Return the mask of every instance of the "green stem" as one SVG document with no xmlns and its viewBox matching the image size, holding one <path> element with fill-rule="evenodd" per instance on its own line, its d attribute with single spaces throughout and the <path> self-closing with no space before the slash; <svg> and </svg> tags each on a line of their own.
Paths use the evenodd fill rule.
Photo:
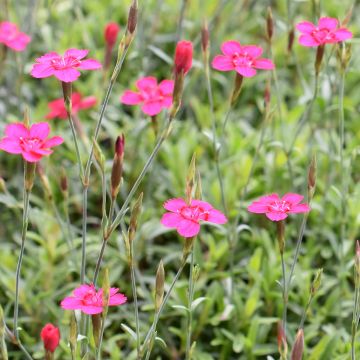
<svg viewBox="0 0 360 360">
<path fill-rule="evenodd" d="M 131 280 L 132 291 L 134 299 L 135 314 L 136 328 L 136 335 L 137 339 L 136 340 L 137 351 L 137 355 L 139 358 L 141 342 L 140 341 L 140 334 L 139 315 L 138 302 L 136 285 L 135 268 L 134 270 L 133 255 L 132 257 L 133 251 L 133 243 L 132 241 L 130 245 L 131 249 L 131 260 L 129 266 L 130 266 Z"/>
<path fill-rule="evenodd" d="M 281 257 L 281 263 L 282 271 L 283 283 L 282 287 L 283 301 L 283 311 L 282 318 L 285 341 L 286 341 L 286 336 L 287 330 L 286 332 L 287 324 L 287 314 L 288 294 L 288 289 L 286 279 L 286 270 L 283 251 L 280 253 Z"/>
<path fill-rule="evenodd" d="M 190 265 L 189 280 L 188 301 L 188 323 L 187 328 L 186 349 L 186 360 L 190 360 L 191 356 L 190 352 L 191 348 L 192 323 L 192 305 L 194 293 L 194 281 L 193 277 L 194 257 L 194 251 L 193 249 L 190 255 Z"/>
</svg>

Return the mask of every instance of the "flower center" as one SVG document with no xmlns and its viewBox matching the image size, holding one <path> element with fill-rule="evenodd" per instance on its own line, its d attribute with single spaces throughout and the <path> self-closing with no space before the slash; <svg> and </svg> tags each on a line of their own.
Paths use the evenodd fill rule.
<svg viewBox="0 0 360 360">
<path fill-rule="evenodd" d="M 90 291 L 83 297 L 82 301 L 84 305 L 91 305 L 95 306 L 100 305 L 99 297 L 96 291 L 94 290 L 95 291 Z"/>
<path fill-rule="evenodd" d="M 269 207 L 270 211 L 286 213 L 291 210 L 291 208 L 288 202 L 284 201 L 278 201 L 269 205 Z"/>
<path fill-rule="evenodd" d="M 317 29 L 313 30 L 311 34 L 315 40 L 316 39 L 319 43 L 329 40 L 333 40 L 335 37 L 334 33 L 329 30 L 325 28 L 315 28 Z"/>
<path fill-rule="evenodd" d="M 188 207 L 183 207 L 180 211 L 180 213 L 185 219 L 197 222 L 197 221 L 201 220 L 205 220 L 205 222 L 208 218 L 208 212 L 203 209 L 202 207 L 198 206 L 186 206 Z"/>
<path fill-rule="evenodd" d="M 37 138 L 26 138 L 20 137 L 20 145 L 23 147 L 27 147 L 25 148 L 32 150 L 30 149 L 38 148 L 40 143 L 40 140 Z"/>
<path fill-rule="evenodd" d="M 234 65 L 234 66 L 245 67 L 252 67 L 254 58 L 251 56 L 246 52 L 245 52 L 241 54 L 239 53 L 234 53 L 233 56 L 232 61 Z"/>
<path fill-rule="evenodd" d="M 51 63 L 52 67 L 56 70 L 60 70 L 67 69 L 80 66 L 81 62 L 80 60 L 76 58 L 71 56 L 66 56 L 68 57 L 61 57 L 54 59 L 51 60 Z"/>
</svg>

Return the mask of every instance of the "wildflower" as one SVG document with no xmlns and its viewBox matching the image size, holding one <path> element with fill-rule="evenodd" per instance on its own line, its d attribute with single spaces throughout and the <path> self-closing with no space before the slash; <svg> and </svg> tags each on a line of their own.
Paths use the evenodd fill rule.
<svg viewBox="0 0 360 360">
<path fill-rule="evenodd" d="M 174 87 L 174 81 L 170 80 L 163 80 L 158 85 L 156 77 L 143 77 L 136 82 L 136 86 L 139 92 L 135 92 L 130 90 L 126 90 L 119 100 L 124 104 L 129 105 L 135 105 L 142 104 L 141 110 L 146 114 L 150 116 L 154 116 L 160 113 L 163 108 L 170 108 L 172 104 L 172 94 Z"/>
<path fill-rule="evenodd" d="M 280 221 L 288 217 L 288 214 L 293 213 L 305 213 L 310 211 L 309 205 L 305 203 L 299 203 L 303 200 L 303 196 L 298 194 L 292 193 L 286 193 L 281 199 L 278 194 L 272 194 L 265 196 L 261 197 L 258 201 L 254 201 L 251 205 L 248 206 L 248 211 L 254 213 L 264 213 L 270 220 L 275 221 Z"/>
<path fill-rule="evenodd" d="M 36 61 L 31 71 L 31 75 L 36 78 L 45 78 L 53 75 L 61 81 L 67 83 L 73 82 L 80 76 L 80 72 L 77 70 L 95 70 L 101 68 L 102 65 L 97 60 L 89 59 L 81 60 L 88 55 L 89 50 L 68 49 L 63 56 L 62 56 L 55 52 L 48 53 L 36 59 Z"/>
<path fill-rule="evenodd" d="M 344 27 L 342 28 L 338 28 L 338 20 L 334 18 L 323 17 L 318 20 L 318 25 L 306 21 L 298 23 L 296 27 L 302 34 L 299 38 L 299 43 L 304 46 L 309 47 L 315 47 L 327 44 L 331 44 L 343 41 L 352 38 L 352 34 L 349 30 Z"/>
<path fill-rule="evenodd" d="M 52 353 L 55 351 L 59 344 L 60 336 L 60 332 L 58 328 L 52 324 L 48 322 L 42 329 L 40 334 L 42 341 L 43 341 L 45 350 L 46 350 Z"/>
<path fill-rule="evenodd" d="M 97 100 L 95 96 L 83 97 L 79 92 L 73 93 L 71 98 L 72 104 L 72 115 L 76 115 L 80 110 L 88 109 L 92 107 L 96 104 Z M 48 107 L 50 110 L 48 114 L 46 115 L 46 119 L 52 119 L 56 118 L 63 119 L 67 119 L 67 114 L 65 106 L 63 97 L 52 101 L 48 103 Z"/>
<path fill-rule="evenodd" d="M 52 152 L 51 148 L 59 145 L 63 143 L 63 138 L 56 136 L 49 138 L 48 137 L 50 130 L 48 123 L 44 122 L 39 122 L 28 128 L 22 123 L 15 123 L 7 125 L 5 129 L 5 137 L 0 140 L 0 149 L 13 154 L 21 154 L 24 159 L 28 162 L 38 162 L 43 156 L 51 154 Z"/>
<path fill-rule="evenodd" d="M 260 58 L 263 51 L 261 47 L 253 45 L 248 45 L 242 46 L 238 41 L 226 41 L 221 46 L 221 50 L 223 54 L 215 56 L 212 63 L 212 67 L 220 71 L 230 71 L 234 70 L 243 77 L 252 77 L 256 75 L 256 69 L 270 70 L 274 68 L 274 64 L 270 59 Z"/>
<path fill-rule="evenodd" d="M 31 40 L 30 36 L 26 34 L 19 31 L 17 25 L 7 21 L 3 21 L 5 22 L 0 22 L 0 43 L 2 43 L 15 51 L 23 51 Z"/>
<path fill-rule="evenodd" d="M 73 293 L 74 296 L 67 297 L 61 301 L 61 306 L 63 309 L 76 310 L 81 310 L 83 313 L 92 315 L 102 313 L 105 305 L 103 302 L 103 289 L 96 290 L 95 286 L 92 284 L 88 285 L 84 284 L 74 290 Z M 122 293 L 118 293 L 119 289 L 117 288 L 110 288 L 109 306 L 115 306 L 124 304 L 127 300 L 126 296 Z"/>
<path fill-rule="evenodd" d="M 169 211 L 162 216 L 161 222 L 165 227 L 176 228 L 177 232 L 182 236 L 188 238 L 196 236 L 200 230 L 200 221 L 204 221 L 217 224 L 223 224 L 227 222 L 227 217 L 219 211 L 215 209 L 207 202 L 199 200 L 191 200 L 190 204 L 187 204 L 184 199 L 181 198 L 171 199 L 164 203 L 164 208 Z"/>
<path fill-rule="evenodd" d="M 175 73 L 178 74 L 183 73 L 185 76 L 190 69 L 192 65 L 193 50 L 193 46 L 191 42 L 183 40 L 178 42 L 175 51 L 175 56 L 174 60 L 175 68 Z"/>
<path fill-rule="evenodd" d="M 112 49 L 116 42 L 118 34 L 120 30 L 120 28 L 118 24 L 114 22 L 111 22 L 107 24 L 104 31 L 104 36 L 107 47 L 111 48 Z"/>
</svg>

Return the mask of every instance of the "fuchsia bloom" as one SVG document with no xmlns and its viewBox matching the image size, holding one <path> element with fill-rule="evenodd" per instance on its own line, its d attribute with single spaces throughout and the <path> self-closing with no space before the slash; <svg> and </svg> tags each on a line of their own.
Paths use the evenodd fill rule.
<svg viewBox="0 0 360 360">
<path fill-rule="evenodd" d="M 309 47 L 316 47 L 321 45 L 337 43 L 348 39 L 352 38 L 352 33 L 348 29 L 344 28 L 338 28 L 338 20 L 334 18 L 323 17 L 318 20 L 318 25 L 314 25 L 313 23 L 305 21 L 297 24 L 296 27 L 302 34 L 299 38 L 299 43 L 304 46 Z"/>
<path fill-rule="evenodd" d="M 280 199 L 278 194 L 272 194 L 265 196 L 261 197 L 258 201 L 254 201 L 251 205 L 248 206 L 248 211 L 254 213 L 264 213 L 270 220 L 275 221 L 279 221 L 283 220 L 288 217 L 288 214 L 293 213 L 305 213 L 310 211 L 309 205 L 305 203 L 299 203 L 305 198 L 301 195 L 293 193 L 287 193 Z"/>
<path fill-rule="evenodd" d="M 174 87 L 174 81 L 170 80 L 163 80 L 158 85 L 156 77 L 145 77 L 140 79 L 136 82 L 136 86 L 139 92 L 135 92 L 130 90 L 126 90 L 119 100 L 124 104 L 129 105 L 135 105 L 142 104 L 141 110 L 146 114 L 150 116 L 154 116 L 160 113 L 163 108 L 170 108 L 172 104 L 172 95 Z"/>
<path fill-rule="evenodd" d="M 59 145 L 63 143 L 63 138 L 56 136 L 47 139 L 50 131 L 49 123 L 43 122 L 32 124 L 29 130 L 23 123 L 15 123 L 7 125 L 5 129 L 5 137 L 0 140 L 0 149 L 13 154 L 21 154 L 24 159 L 29 162 L 39 162 L 43 156 L 51 154 L 52 152 L 51 148 Z"/>
<path fill-rule="evenodd" d="M 223 224 L 227 222 L 227 218 L 219 211 L 215 209 L 207 202 L 199 200 L 192 200 L 189 206 L 182 198 L 169 199 L 164 204 L 164 208 L 170 212 L 164 214 L 160 222 L 166 227 L 175 228 L 180 235 L 187 238 L 196 236 L 200 230 L 200 221 L 204 221 L 219 224 Z"/>
<path fill-rule="evenodd" d="M 63 56 L 60 55 L 55 52 L 48 53 L 36 59 L 36 61 L 31 71 L 31 75 L 36 78 L 45 78 L 53 75 L 61 81 L 66 83 L 75 81 L 80 76 L 80 72 L 77 70 L 95 70 L 102 67 L 101 63 L 93 59 L 81 60 L 88 55 L 89 50 L 68 49 Z"/>
<path fill-rule="evenodd" d="M 73 296 L 67 297 L 61 301 L 61 306 L 63 309 L 74 310 L 81 310 L 83 313 L 92 315 L 93 314 L 98 314 L 102 312 L 104 307 L 103 300 L 103 289 L 96 290 L 95 286 L 93 284 L 89 285 L 85 284 L 80 286 L 73 291 Z M 118 293 L 119 289 L 117 288 L 110 288 L 109 306 L 115 306 L 124 304 L 128 300 L 124 294 Z"/>
<path fill-rule="evenodd" d="M 4 44 L 8 47 L 16 51 L 23 51 L 31 40 L 30 36 L 26 34 L 19 31 L 17 25 L 7 21 L 3 21 L 5 22 L 0 22 L 0 43 Z"/>
<path fill-rule="evenodd" d="M 95 96 L 91 96 L 83 98 L 81 94 L 77 92 L 73 93 L 71 98 L 72 102 L 72 113 L 73 115 L 77 114 L 80 110 L 87 109 L 92 107 L 96 104 L 97 100 Z M 55 100 L 48 103 L 48 105 L 50 112 L 46 115 L 46 119 L 52 119 L 56 118 L 63 119 L 67 119 L 67 114 L 65 106 L 63 97 Z"/>
<path fill-rule="evenodd" d="M 45 325 L 41 331 L 40 335 L 44 345 L 45 350 L 49 351 L 52 353 L 55 351 L 59 344 L 60 338 L 60 332 L 58 328 L 52 324 L 50 323 L 49 323 Z"/>
<path fill-rule="evenodd" d="M 175 64 L 175 74 L 179 74 L 183 73 L 185 76 L 192 66 L 193 48 L 192 42 L 183 40 L 178 42 L 175 51 L 174 66 Z"/>
<path fill-rule="evenodd" d="M 270 59 L 260 58 L 263 51 L 261 47 L 253 45 L 248 45 L 242 46 L 238 41 L 226 41 L 221 46 L 222 55 L 218 55 L 213 59 L 212 66 L 215 69 L 221 71 L 230 71 L 234 70 L 244 77 L 253 77 L 256 73 L 256 69 L 270 70 L 274 68 L 274 64 Z"/>
<path fill-rule="evenodd" d="M 115 45 L 120 28 L 118 24 L 114 22 L 110 22 L 105 26 L 104 35 L 105 41 L 107 46 L 111 48 Z"/>
</svg>

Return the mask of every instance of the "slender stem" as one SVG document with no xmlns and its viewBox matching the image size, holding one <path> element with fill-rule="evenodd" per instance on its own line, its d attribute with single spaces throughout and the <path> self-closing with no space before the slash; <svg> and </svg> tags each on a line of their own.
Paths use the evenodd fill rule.
<svg viewBox="0 0 360 360">
<path fill-rule="evenodd" d="M 177 43 L 181 38 L 182 36 L 183 24 L 185 13 L 188 2 L 188 0 L 182 0 L 181 8 L 180 11 L 180 15 L 179 17 L 177 30 L 176 39 Z"/>
<path fill-rule="evenodd" d="M 136 340 L 137 352 L 137 356 L 139 356 L 141 343 L 140 342 L 140 334 L 139 315 L 138 302 L 136 285 L 135 268 L 134 270 L 133 255 L 132 257 L 133 251 L 133 243 L 132 241 L 130 245 L 131 249 L 131 260 L 129 264 L 130 268 L 131 278 L 132 291 L 134 300 L 135 313 L 136 329 L 136 335 L 137 339 Z"/>
<path fill-rule="evenodd" d="M 286 340 L 286 335 L 287 311 L 288 295 L 288 291 L 286 279 L 286 270 L 283 251 L 280 253 L 281 257 L 281 263 L 282 271 L 283 283 L 282 287 L 283 301 L 283 310 L 282 319 L 284 332 L 285 342 Z"/>
<path fill-rule="evenodd" d="M 194 293 L 194 281 L 193 277 L 194 257 L 194 251 L 193 249 L 190 255 L 190 264 L 189 279 L 188 300 L 188 323 L 187 328 L 186 349 L 186 360 L 190 360 L 191 356 L 190 352 L 191 348 L 192 322 L 192 305 Z"/>
<path fill-rule="evenodd" d="M 142 355 L 152 335 L 156 329 L 157 324 L 161 314 L 169 298 L 173 288 L 175 284 L 179 278 L 186 264 L 186 258 L 182 263 L 171 284 L 167 293 L 166 294 L 160 307 L 154 318 L 153 322 L 149 330 L 146 335 L 143 345 L 141 348 L 140 354 L 140 358 L 142 358 Z"/>
<path fill-rule="evenodd" d="M 351 335 L 351 360 L 356 360 L 355 351 L 355 341 L 357 329 L 357 320 L 359 317 L 358 309 L 359 305 L 359 280 L 357 277 L 360 275 L 356 274 L 357 270 L 356 268 L 355 270 L 355 279 L 356 277 L 355 284 L 355 292 L 353 310 L 352 328 Z"/>
</svg>

